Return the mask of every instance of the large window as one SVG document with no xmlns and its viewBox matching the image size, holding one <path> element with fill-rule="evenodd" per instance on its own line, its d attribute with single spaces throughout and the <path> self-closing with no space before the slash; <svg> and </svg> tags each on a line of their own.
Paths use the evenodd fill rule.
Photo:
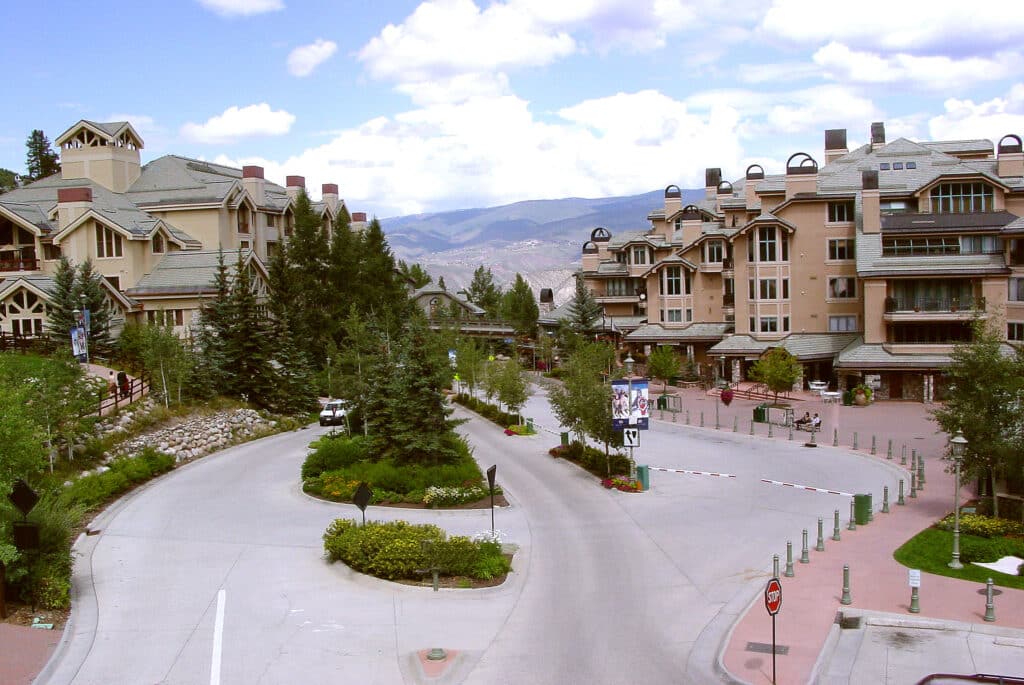
<svg viewBox="0 0 1024 685">
<path fill-rule="evenodd" d="M 830 202 L 828 205 L 828 214 L 827 221 L 831 223 L 848 222 L 854 221 L 854 202 Z"/>
<path fill-rule="evenodd" d="M 981 182 L 972 183 L 945 183 L 937 186 L 931 190 L 931 211 L 935 213 L 968 213 L 993 211 L 993 190 L 991 186 Z"/>
<path fill-rule="evenodd" d="M 882 238 L 882 256 L 915 256 L 959 254 L 961 250 L 960 238 L 955 236 L 942 236 L 938 237 Z"/>
<path fill-rule="evenodd" d="M 243 206 L 238 208 L 237 217 L 237 231 L 240 233 L 250 233 L 251 213 L 246 207 Z"/>
<path fill-rule="evenodd" d="M 724 242 L 720 240 L 710 240 L 706 243 L 705 252 L 705 263 L 722 263 L 725 252 L 724 247 Z"/>
<path fill-rule="evenodd" d="M 773 262 L 777 260 L 777 229 L 772 225 L 767 227 L 761 227 L 758 231 L 758 261 L 765 262 Z"/>
<path fill-rule="evenodd" d="M 152 325 L 169 326 L 180 326 L 184 325 L 184 310 L 180 309 L 166 309 L 162 310 L 150 310 L 146 312 L 148 323 Z"/>
<path fill-rule="evenodd" d="M 645 265 L 648 261 L 648 249 L 643 246 L 634 246 L 632 249 L 632 264 L 637 265 Z"/>
<path fill-rule="evenodd" d="M 857 329 L 857 317 L 854 315 L 844 315 L 840 316 L 829 316 L 829 332 L 855 332 Z"/>
<path fill-rule="evenodd" d="M 681 267 L 675 266 L 664 268 L 663 272 L 662 295 L 679 295 L 683 294 L 682 283 L 682 271 Z"/>
<path fill-rule="evenodd" d="M 671 323 L 682 322 L 682 309 L 667 309 L 665 312 L 666 315 L 665 320 Z"/>
<path fill-rule="evenodd" d="M 123 257 L 123 251 L 122 236 L 112 229 L 101 225 L 97 225 L 96 230 L 96 250 L 98 258 Z"/>
<path fill-rule="evenodd" d="M 759 279 L 759 299 L 764 300 L 773 300 L 778 299 L 777 283 L 776 279 Z"/>
<path fill-rule="evenodd" d="M 605 296 L 630 296 L 635 295 L 635 287 L 630 279 L 620 278 L 606 280 L 605 291 Z"/>
<path fill-rule="evenodd" d="M 853 277 L 829 277 L 828 282 L 828 299 L 856 299 L 856 279 Z"/>
<path fill-rule="evenodd" d="M 1014 302 L 1024 302 L 1024 278 L 1009 278 L 1009 287 L 1008 300 Z"/>
<path fill-rule="evenodd" d="M 778 317 L 772 316 L 760 317 L 759 322 L 759 332 L 778 332 Z"/>
<path fill-rule="evenodd" d="M 833 261 L 850 260 L 854 259 L 854 240 L 849 238 L 833 238 L 828 240 L 828 259 Z"/>
<path fill-rule="evenodd" d="M 995 235 L 987 235 L 983 236 L 961 236 L 960 240 L 961 248 L 961 254 L 995 254 L 1003 252 L 1002 241 Z"/>
<path fill-rule="evenodd" d="M 152 253 L 156 254 L 160 254 L 165 252 L 165 243 L 164 239 L 162 235 L 158 233 L 152 239 Z"/>
<path fill-rule="evenodd" d="M 1024 342 L 1024 323 L 1018 322 L 1007 322 L 1007 339 L 1011 341 L 1020 342 Z"/>
</svg>

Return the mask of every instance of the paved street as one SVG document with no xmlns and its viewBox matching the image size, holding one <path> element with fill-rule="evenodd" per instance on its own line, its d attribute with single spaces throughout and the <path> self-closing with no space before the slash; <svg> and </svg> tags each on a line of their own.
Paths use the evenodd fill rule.
<svg viewBox="0 0 1024 685">
<path fill-rule="evenodd" d="M 495 463 L 511 507 L 497 511 L 497 527 L 520 546 L 513 574 L 503 587 L 479 591 L 452 590 L 439 592 L 376 581 L 323 562 L 320 535 L 333 517 L 358 515 L 354 507 L 315 501 L 301 493 L 296 477 L 308 443 L 318 431 L 299 431 L 240 446 L 198 461 L 149 485 L 112 508 L 96 524 L 101 533 L 82 539 L 75 581 L 76 610 L 68 641 L 42 683 L 284 683 L 335 679 L 371 683 L 417 682 L 416 650 L 438 646 L 461 651 L 443 682 L 494 683 L 552 683 L 699 682 L 708 680 L 726 632 L 770 571 L 770 558 L 784 540 L 793 539 L 798 555 L 801 528 L 814 529 L 816 518 L 848 505 L 848 498 L 764 484 L 762 478 L 880 496 L 883 484 L 894 490 L 898 470 L 890 464 L 837 450 L 812 450 L 792 443 L 660 423 L 643 435 L 637 460 L 663 467 L 728 472 L 738 477 L 729 479 L 654 472 L 652 492 L 635 495 L 602 490 L 583 472 L 546 454 L 558 436 L 508 437 L 491 424 L 476 419 L 463 426 L 483 467 Z M 471 533 L 489 528 L 487 510 L 439 512 L 370 507 L 367 517 L 435 522 L 452 533 Z M 536 394 L 524 413 L 550 429 L 555 425 L 542 394 Z"/>
</svg>

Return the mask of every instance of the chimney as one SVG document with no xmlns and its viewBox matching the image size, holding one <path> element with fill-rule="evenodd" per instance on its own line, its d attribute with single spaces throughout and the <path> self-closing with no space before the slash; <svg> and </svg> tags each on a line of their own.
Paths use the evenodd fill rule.
<svg viewBox="0 0 1024 685">
<path fill-rule="evenodd" d="M 325 184 L 322 184 L 322 201 L 331 209 L 332 213 L 336 213 L 338 208 L 339 200 L 339 190 L 337 184 L 329 183 Z"/>
<path fill-rule="evenodd" d="M 286 181 L 287 193 L 290 199 L 295 199 L 301 191 L 305 189 L 305 178 L 301 176 L 287 176 Z"/>
<path fill-rule="evenodd" d="M 548 313 L 554 310 L 553 297 L 553 290 L 550 288 L 541 288 L 539 294 L 539 309 L 541 313 Z"/>
<path fill-rule="evenodd" d="M 675 185 L 669 185 L 664 192 L 664 213 L 667 218 L 681 209 L 681 191 L 679 187 Z"/>
<path fill-rule="evenodd" d="M 258 207 L 265 205 L 265 185 L 264 168 L 260 166 L 251 165 L 242 167 L 242 180 L 243 186 Z"/>
<path fill-rule="evenodd" d="M 848 153 L 847 140 L 847 133 L 846 129 L 831 129 L 825 131 L 825 151 L 824 160 L 826 166 Z"/>
<path fill-rule="evenodd" d="M 793 154 L 787 161 L 786 168 L 785 193 L 786 201 L 799 194 L 815 194 L 817 190 L 817 178 L 818 166 L 816 161 L 807 153 L 799 152 Z"/>
<path fill-rule="evenodd" d="M 886 142 L 884 122 L 875 122 L 871 124 L 871 150 L 874 151 L 884 146 Z"/>
<path fill-rule="evenodd" d="M 676 238 L 684 244 L 691 244 L 699 238 L 701 234 L 703 219 L 700 211 L 695 205 L 687 205 L 680 216 L 681 220 L 681 228 L 680 235 Z"/>
<path fill-rule="evenodd" d="M 758 201 L 756 190 L 758 183 L 764 179 L 765 174 L 762 165 L 754 164 L 747 168 L 745 176 L 744 193 L 746 207 L 750 210 Z"/>
<path fill-rule="evenodd" d="M 350 224 L 351 230 L 355 232 L 364 230 L 367 225 L 367 217 L 365 212 L 353 212 L 351 215 L 351 220 Z"/>
<path fill-rule="evenodd" d="M 862 229 L 864 234 L 877 234 L 881 231 L 880 208 L 880 195 L 877 170 L 864 170 L 862 174 L 862 189 L 861 193 L 863 222 Z"/>
<path fill-rule="evenodd" d="M 84 214 L 91 208 L 93 199 L 92 189 L 87 187 L 58 188 L 58 225 L 60 229 L 65 228 Z"/>
<path fill-rule="evenodd" d="M 718 187 L 721 181 L 721 168 L 706 168 L 705 175 L 705 182 L 706 198 L 713 200 L 717 198 L 717 193 Z"/>
<path fill-rule="evenodd" d="M 999 177 L 1019 177 L 1024 176 L 1024 149 L 1021 137 L 1014 134 L 1008 134 L 1001 139 L 997 147 L 998 155 L 997 168 Z"/>
</svg>

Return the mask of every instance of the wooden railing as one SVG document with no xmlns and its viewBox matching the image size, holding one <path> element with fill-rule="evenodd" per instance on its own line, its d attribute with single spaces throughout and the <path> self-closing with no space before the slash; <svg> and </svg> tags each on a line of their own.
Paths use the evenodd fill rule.
<svg viewBox="0 0 1024 685">
<path fill-rule="evenodd" d="M 35 271 L 39 269 L 39 261 L 36 259 L 0 259 L 0 272 L 25 271 Z"/>
<path fill-rule="evenodd" d="M 111 393 L 105 387 L 99 398 L 97 411 L 99 416 L 103 416 L 104 412 L 116 411 L 120 407 L 128 405 L 148 394 L 151 386 L 151 380 L 146 373 L 137 378 L 130 379 L 127 387 L 123 389 L 119 387 L 116 392 Z"/>
</svg>

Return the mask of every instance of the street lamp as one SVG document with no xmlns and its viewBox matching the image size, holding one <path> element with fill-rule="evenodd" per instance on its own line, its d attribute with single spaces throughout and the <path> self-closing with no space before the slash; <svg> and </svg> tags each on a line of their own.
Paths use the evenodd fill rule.
<svg viewBox="0 0 1024 685">
<path fill-rule="evenodd" d="M 716 379 L 715 384 L 719 392 L 716 396 L 716 410 L 715 427 L 717 431 L 720 428 L 719 411 L 721 392 L 727 384 L 724 374 L 725 356 L 721 354 L 718 358 L 719 364 L 716 368 Z"/>
<path fill-rule="evenodd" d="M 960 504 L 959 500 L 960 472 L 964 453 L 968 440 L 964 438 L 962 431 L 958 430 L 956 434 L 950 441 L 950 447 L 955 466 L 954 526 L 952 560 L 948 563 L 948 567 L 959 570 L 963 568 L 960 558 L 959 538 L 960 534 L 959 523 L 959 514 Z"/>
</svg>

